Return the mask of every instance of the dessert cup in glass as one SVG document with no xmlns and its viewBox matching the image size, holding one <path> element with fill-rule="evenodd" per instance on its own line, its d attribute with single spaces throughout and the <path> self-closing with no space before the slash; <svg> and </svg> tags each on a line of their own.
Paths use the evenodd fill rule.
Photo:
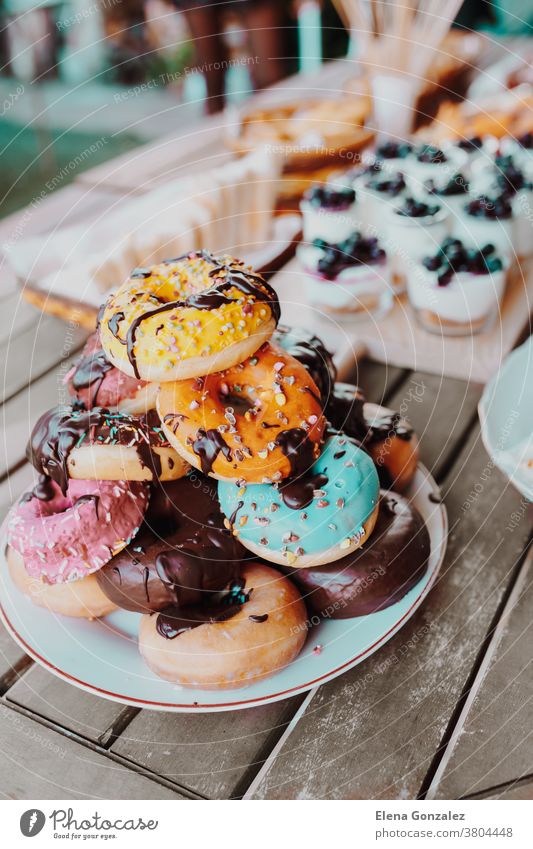
<svg viewBox="0 0 533 849">
<path fill-rule="evenodd" d="M 412 270 L 407 279 L 407 292 L 410 304 L 420 325 L 427 331 L 445 336 L 465 336 L 485 332 L 491 328 L 498 316 L 501 302 L 504 294 L 509 261 L 505 258 L 499 258 L 494 264 L 495 268 L 484 272 L 460 271 L 450 271 L 445 283 L 440 282 L 438 274 L 420 263 Z"/>
<path fill-rule="evenodd" d="M 468 213 L 468 203 L 464 204 L 462 208 L 453 219 L 452 226 L 453 235 L 465 242 L 473 245 L 479 248 L 488 243 L 494 244 L 499 253 L 509 256 L 514 255 L 515 251 L 513 240 L 514 234 L 514 222 L 512 206 L 509 201 L 511 209 L 509 217 L 492 217 L 472 215 Z"/>
<path fill-rule="evenodd" d="M 416 191 L 421 192 L 427 180 L 435 180 L 441 184 L 450 179 L 466 165 L 468 158 L 467 154 L 458 147 L 437 148 L 431 145 L 421 145 L 416 148 L 405 158 L 402 169 L 410 179 Z"/>
<path fill-rule="evenodd" d="M 394 256 L 395 269 L 398 273 L 407 275 L 413 265 L 421 261 L 423 257 L 435 251 L 450 231 L 450 213 L 439 204 L 435 204 L 430 208 L 435 210 L 432 214 L 416 216 L 401 215 L 397 206 L 389 207 L 386 210 L 384 229 L 386 234 L 384 244 L 389 255 Z"/>
<path fill-rule="evenodd" d="M 372 318 L 376 319 L 382 317 L 390 311 L 393 305 L 394 295 L 392 284 L 390 263 L 387 256 L 374 263 L 355 263 L 341 269 L 333 276 L 319 272 L 317 248 L 301 245 L 298 249 L 298 258 L 306 274 L 304 285 L 307 300 L 316 310 L 335 317 L 339 322 L 346 323 Z"/>
<path fill-rule="evenodd" d="M 361 224 L 362 206 L 358 201 L 355 190 L 351 186 L 345 185 L 330 185 L 312 187 L 304 196 L 300 204 L 303 223 L 303 238 L 305 242 L 311 243 L 316 239 L 322 239 L 329 242 L 340 242 L 349 237 Z"/>
</svg>

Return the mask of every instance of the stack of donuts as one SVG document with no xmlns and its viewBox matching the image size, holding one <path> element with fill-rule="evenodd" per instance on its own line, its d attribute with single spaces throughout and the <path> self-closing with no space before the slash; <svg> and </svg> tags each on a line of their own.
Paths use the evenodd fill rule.
<svg viewBox="0 0 533 849">
<path fill-rule="evenodd" d="M 418 582 L 426 569 L 430 550 L 429 536 L 422 519 L 402 494 L 415 474 L 418 456 L 416 435 L 399 414 L 367 403 L 359 389 L 338 383 L 331 355 L 313 334 L 279 326 L 280 308 L 276 293 L 264 279 L 235 258 L 198 251 L 135 271 L 101 308 L 96 330 L 65 380 L 73 402 L 44 413 L 33 429 L 27 453 L 39 476 L 36 486 L 13 506 L 7 520 L 8 564 L 13 582 L 38 605 L 67 616 L 100 618 L 119 608 L 140 614 L 139 649 L 147 665 L 159 676 L 180 685 L 209 689 L 240 687 L 275 673 L 298 657 L 314 616 L 340 618 L 366 615 L 396 602 Z"/>
</svg>

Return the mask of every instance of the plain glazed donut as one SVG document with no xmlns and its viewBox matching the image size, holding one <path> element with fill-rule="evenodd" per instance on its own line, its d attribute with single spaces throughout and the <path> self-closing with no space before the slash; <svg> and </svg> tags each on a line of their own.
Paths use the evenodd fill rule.
<svg viewBox="0 0 533 849">
<path fill-rule="evenodd" d="M 240 261 L 228 256 L 216 257 L 205 251 L 197 251 L 145 269 L 136 269 L 129 280 L 105 303 L 100 322 L 100 338 L 107 357 L 119 369 L 129 375 L 155 382 L 181 380 L 229 368 L 251 356 L 272 334 L 279 319 L 280 309 L 277 295 L 261 276 L 251 271 Z"/>
<path fill-rule="evenodd" d="M 35 604 L 57 614 L 79 618 L 95 619 L 103 617 L 114 611 L 116 607 L 103 592 L 99 586 L 94 573 L 81 579 L 67 583 L 50 585 L 30 576 L 26 571 L 23 557 L 12 548 L 8 546 L 6 555 L 10 576 L 15 586 Z"/>
<path fill-rule="evenodd" d="M 359 548 L 371 535 L 378 515 L 379 483 L 377 472 L 371 457 L 343 434 L 334 434 L 327 439 L 320 456 L 307 473 L 276 485 L 258 485 L 237 487 L 234 483 L 219 480 L 218 489 L 220 504 L 230 526 L 244 546 L 254 554 L 274 563 L 302 568 L 330 563 L 344 557 Z"/>
<path fill-rule="evenodd" d="M 147 484 L 116 481 L 70 481 L 65 495 L 51 478 L 43 478 L 37 486 L 13 505 L 6 519 L 7 541 L 23 558 L 26 572 L 33 578 L 52 584 L 78 580 L 99 569 L 119 551 L 126 546 L 137 533 L 144 517 L 148 502 L 149 492 Z"/>
<path fill-rule="evenodd" d="M 277 346 L 267 343 L 248 360 L 228 370 L 192 380 L 163 384 L 158 398 L 158 409 L 163 428 L 169 441 L 189 464 L 218 479 L 242 480 L 251 483 L 263 483 L 280 480 L 307 470 L 317 457 L 325 426 L 318 390 L 305 368 L 296 360 Z"/>
<path fill-rule="evenodd" d="M 87 411 L 64 407 L 56 407 L 41 416 L 33 430 L 28 450 L 28 457 L 36 469 L 55 480 L 65 494 L 69 478 L 79 480 L 135 481 L 170 480 L 180 478 L 186 473 L 188 466 L 168 442 L 163 432 L 157 413 L 153 409 L 146 416 L 135 417 L 116 411 L 98 408 Z"/>
<path fill-rule="evenodd" d="M 150 383 L 130 377 L 119 370 L 107 359 L 100 342 L 99 333 L 94 333 L 87 341 L 80 358 L 64 377 L 70 394 L 83 409 L 98 407 L 117 409 L 132 415 L 142 415 L 155 408 L 158 384 Z"/>
<path fill-rule="evenodd" d="M 326 407 L 326 415 L 332 425 L 358 441 L 375 461 L 382 487 L 404 492 L 415 476 L 419 457 L 418 440 L 411 426 L 400 414 L 381 406 L 366 402 L 360 388 L 338 382 Z"/>
<path fill-rule="evenodd" d="M 172 616 L 172 612 L 142 617 L 139 635 L 139 649 L 146 663 L 158 676 L 182 686 L 213 690 L 239 688 L 265 678 L 279 671 L 295 659 L 303 647 L 306 637 L 306 609 L 298 591 L 290 581 L 271 568 L 258 563 L 250 563 L 243 568 L 241 582 L 243 597 L 229 608 L 229 618 L 216 620 L 216 613 L 207 608 L 201 616 L 197 608 L 182 616 Z"/>
<path fill-rule="evenodd" d="M 427 570 L 431 548 L 429 533 L 421 516 L 408 500 L 397 493 L 382 491 L 378 518 L 371 539 L 358 550 L 333 564 L 306 569 L 292 569 L 288 573 L 302 593 L 309 611 L 323 618 L 342 619 L 368 615 L 388 607 L 403 598 L 421 579 Z"/>
</svg>

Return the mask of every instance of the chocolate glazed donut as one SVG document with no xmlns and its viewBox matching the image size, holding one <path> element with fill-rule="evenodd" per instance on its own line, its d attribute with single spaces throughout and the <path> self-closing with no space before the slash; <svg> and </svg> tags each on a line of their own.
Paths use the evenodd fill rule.
<svg viewBox="0 0 533 849">
<path fill-rule="evenodd" d="M 404 492 L 414 476 L 418 460 L 418 442 L 413 429 L 399 413 L 368 403 L 359 388 L 343 383 L 336 383 L 325 409 L 326 418 L 334 427 L 357 441 L 364 450 L 374 459 L 382 487 Z M 373 415 L 374 410 L 378 415 Z"/>
<path fill-rule="evenodd" d="M 430 553 L 430 541 L 429 534 L 421 516 L 403 496 L 382 491 L 379 514 L 374 531 L 368 542 L 352 554 L 330 565 L 285 571 L 292 579 L 302 594 L 310 612 L 323 618 L 342 619 L 366 615 L 384 609 L 398 601 L 417 584 L 426 572 Z"/>
<path fill-rule="evenodd" d="M 165 611 L 174 611 L 174 617 L 184 608 L 208 608 L 213 594 L 221 592 L 238 579 L 245 551 L 236 538 L 225 529 L 216 494 L 216 488 L 211 481 L 194 471 L 190 476 L 168 484 L 156 486 L 141 530 L 133 542 L 110 561 L 97 575 L 98 583 L 109 599 L 123 609 L 141 613 Z"/>
</svg>

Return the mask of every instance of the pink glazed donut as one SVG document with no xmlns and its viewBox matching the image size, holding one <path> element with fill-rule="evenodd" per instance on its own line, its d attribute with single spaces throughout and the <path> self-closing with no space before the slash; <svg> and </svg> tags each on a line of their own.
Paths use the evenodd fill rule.
<svg viewBox="0 0 533 849">
<path fill-rule="evenodd" d="M 141 415 L 155 407 L 158 384 L 146 382 L 125 374 L 115 367 L 106 357 L 101 345 L 97 331 L 87 340 L 81 356 L 66 375 L 64 381 L 71 396 L 87 410 L 97 407 L 115 408 L 132 415 Z"/>
<path fill-rule="evenodd" d="M 70 480 L 65 497 L 55 482 L 43 476 L 34 490 L 24 495 L 12 508 L 6 520 L 7 540 L 10 546 L 22 556 L 27 574 L 49 584 L 64 583 L 81 579 L 99 569 L 132 540 L 142 522 L 149 501 L 149 489 L 146 484 L 121 481 L 104 481 Z"/>
</svg>

